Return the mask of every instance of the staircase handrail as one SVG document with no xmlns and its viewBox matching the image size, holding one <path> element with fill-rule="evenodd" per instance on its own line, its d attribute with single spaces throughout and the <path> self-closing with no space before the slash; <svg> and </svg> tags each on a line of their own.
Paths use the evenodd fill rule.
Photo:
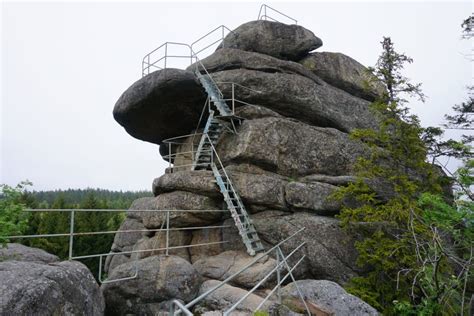
<svg viewBox="0 0 474 316">
<path fill-rule="evenodd" d="M 265 18 L 265 20 L 268 18 L 276 22 L 278 22 L 282 23 L 282 22 L 273 18 L 267 14 L 267 8 L 295 22 L 295 25 L 297 25 L 297 20 L 275 9 L 265 4 L 262 4 L 262 6 L 260 8 L 257 20 L 260 20 Z M 263 13 L 262 15 L 262 11 L 263 9 Z"/>
<path fill-rule="evenodd" d="M 223 47 L 225 47 L 225 43 L 224 38 L 225 40 L 224 31 L 226 30 L 233 34 L 235 36 L 237 36 L 238 35 L 226 26 L 225 25 L 221 25 L 210 31 L 209 32 L 198 39 L 191 44 L 191 48 L 193 48 L 193 46 L 204 39 L 209 36 L 216 31 L 220 29 L 222 30 L 222 38 L 205 47 L 196 52 L 196 54 L 198 54 L 204 50 L 216 44 L 220 41 L 222 41 L 223 45 Z"/>
<path fill-rule="evenodd" d="M 212 149 L 212 151 L 217 159 L 217 163 L 218 162 L 221 169 L 221 171 L 222 169 L 225 177 L 226 177 L 227 183 L 230 187 L 232 191 L 237 192 L 234 187 L 232 183 L 231 179 L 228 175 L 222 162 L 218 154 L 217 155 L 217 151 L 212 143 L 212 142 L 208 135 L 206 133 L 206 136 L 209 142 Z M 242 202 L 240 198 L 237 200 L 241 208 L 244 208 L 244 205 L 242 205 Z"/>
</svg>

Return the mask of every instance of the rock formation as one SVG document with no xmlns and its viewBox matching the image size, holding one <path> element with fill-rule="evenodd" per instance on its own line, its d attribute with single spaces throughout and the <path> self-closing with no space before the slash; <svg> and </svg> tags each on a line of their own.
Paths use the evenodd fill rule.
<svg viewBox="0 0 474 316">
<path fill-rule="evenodd" d="M 39 249 L 31 248 L 18 244 L 7 244 L 7 248 L 0 248 L 0 315 L 85 315 L 98 316 L 103 315 L 105 307 L 104 299 L 98 285 L 87 267 L 78 261 L 66 261 L 60 262 L 57 257 Z"/>
<path fill-rule="evenodd" d="M 154 72 L 140 79 L 124 92 L 117 102 L 113 112 L 115 118 L 132 137 L 159 145 L 162 156 L 169 155 L 169 146 L 163 143 L 165 139 L 200 131 L 203 125 L 197 125 L 207 95 L 193 72 L 203 67 L 209 72 L 226 98 L 232 97 L 232 82 L 242 86 L 234 86 L 236 102 L 235 116 L 243 118 L 235 133 L 227 132 L 217 142 L 217 152 L 252 219 L 261 240 L 269 248 L 305 226 L 304 232 L 282 246 L 284 252 L 288 253 L 303 241 L 306 258 L 295 271 L 297 279 L 319 279 L 300 281 L 308 302 L 335 315 L 377 315 L 375 310 L 357 298 L 347 294 L 335 283 L 344 284 L 362 271 L 355 264 L 357 254 L 353 245 L 358 236 L 350 236 L 341 229 L 335 215 L 340 211 L 342 202 L 329 198 L 337 188 L 354 180 L 354 165 L 357 159 L 367 154 L 364 146 L 349 137 L 349 132 L 356 128 L 372 128 L 378 123 L 369 109 L 370 102 L 383 92 L 383 86 L 368 75 L 366 68 L 348 56 L 339 53 L 311 52 L 323 44 L 311 31 L 299 26 L 267 21 L 253 21 L 240 26 L 226 37 L 214 53 L 186 70 L 167 69 Z M 170 249 L 169 256 L 164 256 L 165 234 L 159 230 L 165 223 L 165 213 L 142 210 L 226 210 L 212 171 L 175 167 L 193 163 L 192 157 L 184 155 L 200 138 L 188 137 L 180 147 L 172 149 L 172 154 L 184 153 L 173 160 L 175 168 L 167 172 L 153 181 L 154 198 L 144 198 L 134 202 L 120 230 L 145 230 L 139 233 L 118 233 L 106 264 L 109 277 L 118 278 L 133 274 L 134 267 L 138 266 L 139 274 L 135 280 L 103 285 L 108 312 L 112 314 L 153 314 L 169 305 L 169 300 L 175 298 L 187 302 L 214 286 L 250 261 L 233 220 L 228 212 L 195 213 L 173 212 L 170 216 L 170 227 L 190 229 L 170 231 L 170 246 L 191 246 L 187 248 Z M 198 304 L 195 311 L 201 313 L 222 310 L 241 297 L 275 266 L 275 257 L 269 256 Z M 247 313 L 263 299 L 257 291 L 249 296 L 239 311 Z M 271 299 L 264 308 L 269 310 L 284 309 L 274 315 L 290 315 L 298 312 L 294 306 L 277 307 Z M 295 293 L 293 282 L 284 289 L 289 300 Z M 269 289 L 276 279 L 270 277 L 264 285 Z M 215 228 L 193 229 L 197 226 L 216 226 Z"/>
</svg>

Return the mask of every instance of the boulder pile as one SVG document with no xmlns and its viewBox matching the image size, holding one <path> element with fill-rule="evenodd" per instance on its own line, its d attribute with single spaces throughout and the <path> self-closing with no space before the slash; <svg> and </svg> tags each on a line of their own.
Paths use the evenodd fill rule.
<svg viewBox="0 0 474 316">
<path fill-rule="evenodd" d="M 323 42 L 305 27 L 261 20 L 245 23 L 228 36 L 213 54 L 187 69 L 165 69 L 151 73 L 131 85 L 118 100 L 113 111 L 114 117 L 132 137 L 159 145 L 161 155 L 167 155 L 169 150 L 163 142 L 167 138 L 190 134 L 203 127 L 197 125 L 207 95 L 193 71 L 205 67 L 227 99 L 232 93 L 230 82 L 237 84 L 234 88 L 236 103 L 235 115 L 243 119 L 236 133 L 226 132 L 219 140 L 217 147 L 218 154 L 244 203 L 264 244 L 271 247 L 305 226 L 305 231 L 282 247 L 286 254 L 303 241 L 305 259 L 295 272 L 308 303 L 330 315 L 377 315 L 376 311 L 361 300 L 346 293 L 340 286 L 362 271 L 355 264 L 357 255 L 354 245 L 356 238 L 342 231 L 336 218 L 343 202 L 333 200 L 330 196 L 338 188 L 354 180 L 354 165 L 357 159 L 367 154 L 363 146 L 349 137 L 349 132 L 356 128 L 376 127 L 377 121 L 369 110 L 369 104 L 384 91 L 384 87 L 372 79 L 363 65 L 341 53 L 314 52 Z M 175 168 L 155 179 L 152 186 L 155 197 L 135 200 L 120 230 L 141 230 L 133 233 L 118 233 L 106 263 L 109 278 L 116 279 L 132 275 L 138 266 L 138 276 L 133 280 L 108 284 L 102 287 L 109 313 L 151 315 L 167 308 L 172 298 L 187 302 L 223 280 L 251 260 L 228 212 L 216 212 L 226 209 L 211 170 L 192 171 L 188 168 Z M 275 266 L 275 258 L 268 257 L 199 303 L 194 312 L 207 313 L 223 310 L 241 297 Z M 187 229 L 169 231 L 169 246 L 191 246 L 187 248 L 170 249 L 167 257 L 161 248 L 165 247 L 165 233 L 159 230 L 165 223 L 164 213 L 142 210 L 217 210 L 209 213 L 173 212 L 170 216 L 170 227 Z M 298 311 L 294 284 L 290 283 L 284 290 L 287 299 L 296 303 L 277 307 L 270 300 L 265 308 L 277 315 L 293 315 Z M 238 308 L 246 314 L 263 299 L 256 291 Z M 174 165 L 190 163 L 190 158 L 183 158 Z M 174 152 L 185 152 L 189 146 L 183 145 Z M 203 226 L 216 226 L 216 228 L 194 229 Z M 189 138 L 188 145 L 199 140 Z M 266 284 L 275 284 L 271 278 Z"/>
</svg>

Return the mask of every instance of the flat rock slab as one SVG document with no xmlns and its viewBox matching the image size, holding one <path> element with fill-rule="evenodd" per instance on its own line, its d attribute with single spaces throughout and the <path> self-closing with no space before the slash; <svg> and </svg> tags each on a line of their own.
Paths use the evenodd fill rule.
<svg viewBox="0 0 474 316">
<path fill-rule="evenodd" d="M 79 262 L 73 261 L 56 262 L 47 264 L 36 262 L 10 261 L 0 262 L 0 315 L 87 315 L 98 316 L 103 315 L 105 307 L 104 299 L 94 278 L 86 266 Z"/>
<path fill-rule="evenodd" d="M 116 103 L 113 112 L 114 119 L 132 136 L 141 140 L 159 144 L 165 139 L 190 133 L 196 126 L 206 99 L 206 94 L 193 72 L 172 68 L 153 72 L 137 81 L 122 94 Z"/>
<path fill-rule="evenodd" d="M 236 89 L 235 98 L 244 102 L 269 108 L 283 116 L 290 117 L 311 125 L 322 127 L 332 127 L 348 133 L 355 128 L 373 128 L 377 126 L 376 120 L 370 110 L 370 102 L 352 95 L 342 90 L 325 83 L 317 83 L 310 78 L 293 73 L 279 72 L 267 72 L 259 70 L 241 68 L 211 73 L 216 82 L 233 82 L 250 89 Z M 232 97 L 232 86 L 228 84 L 218 84 L 226 99 Z"/>
<path fill-rule="evenodd" d="M 325 52 L 316 52 L 310 54 L 300 61 L 301 64 L 318 76 L 330 84 L 354 95 L 370 101 L 374 101 L 378 97 L 382 96 L 385 90 L 383 84 L 370 74 L 367 68 L 352 58 L 341 53 Z"/>
<path fill-rule="evenodd" d="M 204 258 L 194 263 L 193 265 L 201 275 L 205 277 L 222 281 L 241 270 L 245 266 L 251 263 L 255 258 L 244 252 L 238 251 L 226 251 L 215 256 Z M 254 286 L 270 273 L 276 266 L 276 260 L 267 256 L 252 265 L 246 270 L 238 275 L 229 282 L 241 287 L 250 288 Z M 274 272 L 267 280 L 267 284 L 276 278 L 276 273 Z"/>
<path fill-rule="evenodd" d="M 173 191 L 173 192 L 161 194 L 154 198 L 156 210 L 177 210 L 174 212 L 170 212 L 170 227 L 179 228 L 179 227 L 204 226 L 218 222 L 222 216 L 223 212 L 218 212 L 218 210 L 223 210 L 218 205 L 217 201 L 209 197 L 184 191 Z M 166 212 L 160 211 L 155 212 L 143 212 L 141 215 L 143 219 L 143 223 L 146 228 L 160 228 L 166 220 Z M 204 210 L 209 210 L 212 212 L 204 212 Z M 193 211 L 198 211 L 203 210 L 202 212 L 191 212 Z"/>
<path fill-rule="evenodd" d="M 222 48 L 200 61 L 188 67 L 187 70 L 194 71 L 198 69 L 204 74 L 203 65 L 207 72 L 213 74 L 211 73 L 222 71 L 236 69 L 244 69 L 255 70 L 272 73 L 276 72 L 283 73 L 292 73 L 306 77 L 318 83 L 324 82 L 314 73 L 313 69 L 309 69 L 299 63 L 291 61 L 283 60 L 267 55 L 259 53 L 246 51 L 240 49 Z"/>
<path fill-rule="evenodd" d="M 292 60 L 297 60 L 309 53 L 309 52 L 322 46 L 322 40 L 314 35 L 314 33 L 298 25 L 290 25 L 277 22 L 261 20 L 256 20 L 243 24 L 227 35 L 219 48 L 235 48 L 247 51 L 262 53 L 278 58 Z"/>
<path fill-rule="evenodd" d="M 324 308 L 324 309 L 333 313 L 332 315 L 343 316 L 375 316 L 379 314 L 374 308 L 359 298 L 348 293 L 339 285 L 337 283 L 325 280 L 299 280 L 295 283 L 291 283 L 285 286 L 282 290 L 282 297 L 288 297 L 299 298 L 298 292 L 296 286 L 298 286 L 303 296 L 306 300 Z"/>
<path fill-rule="evenodd" d="M 264 118 L 255 120 L 246 120 L 240 127 L 237 134 L 226 135 L 220 142 L 217 147 L 220 158 L 225 164 L 235 161 L 241 163 L 246 162 L 255 164 L 266 170 L 290 177 L 296 177 L 314 174 L 323 174 L 335 176 L 353 174 L 353 168 L 357 158 L 366 154 L 361 143 L 350 139 L 349 135 L 332 128 L 326 128 L 314 127 L 287 119 L 271 118 Z"/>
</svg>

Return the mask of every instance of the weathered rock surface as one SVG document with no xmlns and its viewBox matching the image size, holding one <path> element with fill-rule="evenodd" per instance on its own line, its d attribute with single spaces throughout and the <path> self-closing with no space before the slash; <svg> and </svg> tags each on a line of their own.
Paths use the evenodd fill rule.
<svg viewBox="0 0 474 316">
<path fill-rule="evenodd" d="M 195 262 L 193 265 L 202 276 L 216 280 L 224 280 L 238 271 L 255 259 L 244 252 L 238 251 L 226 251 L 214 256 L 201 259 Z M 231 283 L 241 287 L 250 288 L 254 286 L 276 267 L 276 261 L 268 256 L 263 258 L 248 268 L 248 269 L 231 280 Z M 275 279 L 275 273 L 273 273 L 266 284 Z"/>
<path fill-rule="evenodd" d="M 40 262 L 28 262 L 9 260 L 0 263 L 0 315 L 98 315 L 103 315 L 105 306 L 103 297 L 98 286 L 90 272 L 84 264 L 75 261 L 53 262 L 48 264 Z"/>
<path fill-rule="evenodd" d="M 146 240 L 142 243 L 140 243 L 140 247 L 134 249 L 137 250 L 153 250 L 153 251 L 142 252 L 137 254 L 132 257 L 135 258 L 144 258 L 155 255 L 164 254 L 166 253 L 165 250 L 154 250 L 153 249 L 166 249 L 166 231 L 156 232 L 156 235 L 150 238 L 143 238 Z M 192 237 L 191 231 L 176 230 L 170 230 L 169 235 L 168 247 L 179 247 L 189 245 L 191 241 Z M 169 254 L 181 257 L 190 263 L 190 257 L 188 248 L 177 248 L 175 249 L 169 249 Z"/>
<path fill-rule="evenodd" d="M 322 46 L 322 41 L 310 31 L 298 25 L 290 25 L 269 21 L 260 20 L 244 23 L 226 36 L 223 42 L 218 48 L 234 48 L 253 52 L 257 52 L 283 59 L 296 60 L 304 56 L 309 52 Z"/>
<path fill-rule="evenodd" d="M 319 215 L 334 215 L 340 212 L 341 206 L 340 202 L 330 198 L 333 193 L 337 190 L 337 187 L 330 184 L 315 182 L 311 183 L 291 182 L 285 186 L 285 195 L 286 201 L 290 206 L 293 211 L 305 211 L 314 212 Z"/>
<path fill-rule="evenodd" d="M 354 96 L 344 91 L 326 84 L 318 84 L 306 77 L 289 73 L 270 73 L 261 71 L 242 69 L 235 69 L 212 73 L 215 82 L 234 82 L 253 90 L 240 89 L 235 98 L 248 103 L 266 107 L 284 116 L 294 118 L 311 125 L 323 127 L 333 127 L 345 132 L 358 128 L 372 128 L 376 126 L 376 121 L 369 108 L 369 102 Z M 228 98 L 232 95 L 231 86 L 227 84 L 218 84 L 224 95 Z"/>
<path fill-rule="evenodd" d="M 146 233 L 142 230 L 146 230 L 142 222 L 134 218 L 126 218 L 118 230 L 125 232 L 120 232 L 116 233 L 112 247 L 112 251 L 127 251 L 131 249 L 131 247 Z"/>
<path fill-rule="evenodd" d="M 339 225 L 339 220 L 331 217 L 319 216 L 303 212 L 297 213 L 288 213 L 277 211 L 266 211 L 251 215 L 252 219 L 261 239 L 269 245 L 274 245 L 292 235 L 304 226 L 305 230 L 297 235 L 289 241 L 283 244 L 282 248 L 285 254 L 289 253 L 303 242 L 306 242 L 302 252 L 300 251 L 288 260 L 293 265 L 301 258 L 302 254 L 306 254 L 306 258 L 294 272 L 300 277 L 304 276 L 319 279 L 325 279 L 344 284 L 351 278 L 359 274 L 362 270 L 356 266 L 357 252 L 354 246 L 355 238 L 342 230 Z M 235 227 L 223 231 L 223 240 L 234 240 L 240 237 Z M 244 245 L 234 243 L 224 245 L 225 250 L 244 250 Z M 226 220 L 224 224 L 231 223 L 231 220 Z"/>
<path fill-rule="evenodd" d="M 298 280 L 296 282 L 304 297 L 304 298 L 313 303 L 324 308 L 338 316 L 372 316 L 379 315 L 375 309 L 360 299 L 348 293 L 339 285 L 333 282 L 325 280 Z M 282 296 L 300 298 L 294 282 L 285 286 L 282 290 Z"/>
<path fill-rule="evenodd" d="M 296 62 L 283 60 L 267 55 L 259 53 L 246 51 L 238 49 L 224 48 L 218 50 L 208 57 L 204 58 L 200 63 L 196 63 L 188 67 L 187 70 L 195 71 L 199 66 L 200 72 L 204 71 L 202 66 L 204 66 L 208 73 L 212 73 L 222 71 L 236 69 L 242 69 L 255 70 L 272 73 L 276 72 L 281 73 L 287 73 L 300 75 L 308 78 L 319 84 L 325 83 L 311 70 Z M 241 92 L 245 93 L 245 90 L 243 90 L 237 86 L 235 86 L 236 97 Z"/>
<path fill-rule="evenodd" d="M 162 302 L 172 299 L 179 299 L 187 302 L 193 299 L 197 295 L 201 281 L 199 273 L 194 269 L 192 265 L 182 258 L 174 256 L 160 256 L 162 255 L 145 258 L 136 262 L 131 262 L 123 264 L 115 268 L 109 275 L 109 279 L 113 279 L 122 278 L 134 275 L 135 271 L 135 263 L 138 268 L 138 274 L 136 278 L 123 282 L 118 282 L 103 284 L 102 289 L 105 297 L 107 308 L 107 314 L 112 315 L 125 315 L 129 314 L 154 315 L 159 311 L 164 309 Z"/>
<path fill-rule="evenodd" d="M 333 176 L 348 175 L 352 174 L 355 161 L 365 153 L 361 144 L 350 139 L 348 135 L 335 129 L 313 127 L 286 119 L 265 118 L 263 119 L 245 121 L 240 127 L 238 134 L 230 134 L 222 139 L 217 148 L 221 159 L 224 163 L 237 162 L 249 162 L 272 172 L 291 177 L 313 174 L 324 174 Z"/>
<path fill-rule="evenodd" d="M 106 258 L 104 266 L 104 272 L 108 273 L 108 272 L 112 270 L 116 267 L 124 263 L 126 263 L 130 261 L 130 254 L 123 254 L 120 252 L 111 252 Z"/>
<path fill-rule="evenodd" d="M 47 252 L 41 249 L 37 248 L 28 247 L 21 244 L 13 243 L 7 243 L 5 248 L 0 245 L 0 262 L 10 260 L 31 262 L 42 263 L 50 263 L 59 261 L 58 257 Z"/>
<path fill-rule="evenodd" d="M 378 97 L 382 96 L 385 90 L 383 85 L 372 75 L 369 73 L 367 68 L 352 58 L 341 53 L 325 52 L 315 52 L 302 59 L 300 63 L 315 74 L 330 84 L 343 90 L 353 95 L 372 101 Z"/>
<path fill-rule="evenodd" d="M 186 212 L 182 210 L 219 210 L 223 208 L 218 207 L 216 201 L 211 198 L 205 196 L 183 191 L 175 191 L 173 192 L 161 194 L 155 198 L 156 208 L 159 210 L 177 210 L 170 213 L 170 227 L 202 226 L 218 222 L 222 216 L 222 212 Z M 160 228 L 166 218 L 166 212 L 148 212 L 146 213 L 142 213 L 143 223 L 146 228 Z"/>
<path fill-rule="evenodd" d="M 184 171 L 165 174 L 157 178 L 153 182 L 153 192 L 155 196 L 157 196 L 162 193 L 170 192 L 175 190 L 186 191 L 203 195 L 212 195 L 217 197 L 221 196 L 218 190 L 212 171 L 203 171 L 205 170 L 195 171 L 188 170 Z"/>
<path fill-rule="evenodd" d="M 226 284 L 203 299 L 203 301 L 196 307 L 200 312 L 226 310 L 248 293 L 246 290 Z M 238 311 L 250 313 L 254 311 L 263 300 L 263 298 L 254 294 L 250 294 L 235 310 Z M 219 285 L 222 282 L 214 280 L 209 280 L 203 283 L 198 293 L 201 294 Z M 270 302 L 266 302 L 261 309 L 263 310 L 267 309 L 271 304 Z"/>
<path fill-rule="evenodd" d="M 206 98 L 204 91 L 192 72 L 176 69 L 166 69 L 153 72 L 137 81 L 124 92 L 118 100 L 114 108 L 113 113 L 115 120 L 126 129 L 129 134 L 138 139 L 154 143 L 161 144 L 162 140 L 173 137 L 188 134 L 196 125 Z"/>
<path fill-rule="evenodd" d="M 285 186 L 287 182 L 284 178 L 273 173 L 268 172 L 263 174 L 256 174 L 240 172 L 230 170 L 228 173 L 230 178 L 232 179 L 232 182 L 244 203 L 250 207 L 250 211 L 256 211 L 263 207 L 275 209 L 287 209 L 285 199 Z"/>
<path fill-rule="evenodd" d="M 137 199 L 133 201 L 127 212 L 127 217 L 135 219 L 141 222 L 142 222 L 142 214 L 145 212 L 139 212 L 137 211 L 144 210 L 155 210 L 157 209 L 156 200 L 154 197 L 143 197 Z"/>
<path fill-rule="evenodd" d="M 224 248 L 221 242 L 223 241 L 222 236 L 222 230 L 227 228 L 210 228 L 206 229 L 192 230 L 192 237 L 191 244 L 193 247 L 189 248 L 189 252 L 193 263 L 202 258 L 213 256 L 218 254 L 222 252 Z M 211 245 L 195 246 L 201 244 L 206 244 L 208 243 L 214 243 Z"/>
</svg>

